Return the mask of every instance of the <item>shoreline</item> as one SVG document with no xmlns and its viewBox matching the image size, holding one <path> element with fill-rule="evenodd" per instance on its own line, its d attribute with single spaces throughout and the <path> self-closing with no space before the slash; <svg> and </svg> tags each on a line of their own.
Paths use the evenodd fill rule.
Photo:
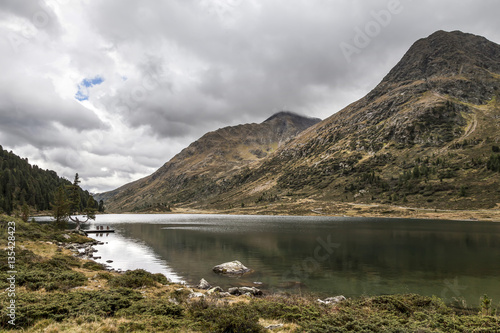
<svg viewBox="0 0 500 333">
<path fill-rule="evenodd" d="M 417 207 L 372 203 L 347 203 L 322 201 L 311 199 L 301 199 L 294 202 L 279 202 L 266 205 L 250 204 L 244 207 L 222 209 L 218 208 L 203 208 L 203 204 L 197 203 L 186 205 L 172 206 L 171 211 L 147 210 L 139 212 L 113 211 L 96 214 L 96 216 L 114 214 L 197 214 L 235 215 L 288 216 L 313 216 L 367 218 L 406 218 L 411 219 L 461 221 L 500 222 L 500 202 L 495 208 L 483 209 L 464 209 L 464 210 Z M 37 217 L 50 216 L 50 212 L 40 212 L 32 216 Z"/>
<path fill-rule="evenodd" d="M 464 222 L 489 222 L 500 223 L 500 209 L 462 210 L 445 210 L 425 208 L 417 208 L 396 206 L 353 204 L 349 204 L 345 204 L 341 207 L 331 207 L 316 209 L 312 208 L 308 210 L 306 209 L 294 210 L 284 213 L 286 209 L 282 209 L 278 211 L 272 211 L 266 208 L 254 209 L 242 209 L 220 210 L 197 209 L 182 207 L 174 208 L 169 212 L 155 211 L 133 212 L 108 212 L 102 215 L 118 214 L 129 214 L 133 215 L 148 214 L 154 215 L 159 214 L 204 215 L 227 215 L 256 216 L 283 216 L 298 217 L 302 216 L 307 217 L 313 216 L 334 217 L 365 218 L 411 219 L 459 221 Z"/>
</svg>

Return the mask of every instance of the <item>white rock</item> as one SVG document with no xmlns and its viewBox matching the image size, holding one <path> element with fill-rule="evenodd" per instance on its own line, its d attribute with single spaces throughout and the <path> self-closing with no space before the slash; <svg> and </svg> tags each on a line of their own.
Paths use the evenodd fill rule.
<svg viewBox="0 0 500 333">
<path fill-rule="evenodd" d="M 319 299 L 317 301 L 322 304 L 336 304 L 346 300 L 346 296 L 345 298 L 343 295 L 339 295 L 341 296 L 330 297 L 323 300 Z"/>
<path fill-rule="evenodd" d="M 216 273 L 227 275 L 242 275 L 246 273 L 251 271 L 250 269 L 243 265 L 240 261 L 236 260 L 233 261 L 224 263 L 213 267 L 213 271 Z"/>
</svg>

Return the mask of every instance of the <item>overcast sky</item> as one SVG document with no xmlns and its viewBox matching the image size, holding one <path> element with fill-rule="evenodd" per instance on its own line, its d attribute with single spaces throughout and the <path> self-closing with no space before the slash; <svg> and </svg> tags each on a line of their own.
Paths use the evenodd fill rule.
<svg viewBox="0 0 500 333">
<path fill-rule="evenodd" d="M 82 187 L 94 192 L 110 190 L 152 173 L 190 143 L 209 131 L 225 126 L 262 121 L 282 109 L 324 119 L 362 97 L 378 83 L 417 39 L 426 37 L 437 30 L 459 30 L 480 35 L 500 44 L 500 0 L 439 0 L 435 1 L 397 0 L 149 0 L 142 1 L 122 0 L 1 0 L 0 8 L 0 145 L 44 168 L 48 168 L 71 180 L 77 171 L 82 179 Z"/>
</svg>

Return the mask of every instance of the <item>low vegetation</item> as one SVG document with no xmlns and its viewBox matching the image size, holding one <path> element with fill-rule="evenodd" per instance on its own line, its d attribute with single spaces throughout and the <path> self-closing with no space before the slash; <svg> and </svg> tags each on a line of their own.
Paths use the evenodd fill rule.
<svg viewBox="0 0 500 333">
<path fill-rule="evenodd" d="M 500 327 L 500 317 L 496 314 L 495 303 L 485 295 L 477 308 L 452 308 L 446 305 L 438 298 L 415 295 L 390 295 L 352 299 L 333 305 L 322 305 L 311 296 L 283 295 L 268 295 L 261 297 L 234 296 L 222 298 L 216 293 L 202 297 L 192 297 L 190 288 L 169 283 L 165 276 L 140 270 L 128 271 L 122 274 L 105 271 L 100 264 L 76 258 L 56 244 L 64 242 L 82 242 L 90 239 L 74 234 L 68 239 L 62 236 L 63 232 L 51 226 L 25 222 L 1 215 L 1 248 L 7 247 L 7 221 L 14 221 L 16 225 L 16 313 L 15 326 L 10 325 L 7 310 L 9 299 L 5 291 L 0 301 L 0 329 L 9 331 L 42 332 L 156 332 L 160 331 L 177 332 L 266 332 L 269 325 L 274 326 L 274 332 L 493 332 Z M 0 286 L 4 291 L 7 287 L 6 250 L 0 253 Z"/>
</svg>

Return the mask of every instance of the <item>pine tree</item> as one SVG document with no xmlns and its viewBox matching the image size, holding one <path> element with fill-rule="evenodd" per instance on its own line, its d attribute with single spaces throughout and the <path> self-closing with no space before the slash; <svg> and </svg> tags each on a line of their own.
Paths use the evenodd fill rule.
<svg viewBox="0 0 500 333">
<path fill-rule="evenodd" d="M 52 205 L 52 215 L 55 220 L 55 224 L 58 228 L 62 229 L 66 228 L 69 217 L 70 211 L 70 205 L 64 189 L 61 185 L 57 190 L 54 202 Z"/>
<path fill-rule="evenodd" d="M 21 217 L 24 222 L 28 222 L 29 217 L 30 213 L 30 209 L 27 203 L 25 203 L 22 205 L 21 212 Z"/>
<path fill-rule="evenodd" d="M 83 216 L 84 220 L 80 220 L 77 216 L 71 216 L 74 214 L 82 211 L 81 204 L 82 198 L 80 194 L 82 191 L 79 185 L 80 181 L 78 173 L 76 173 L 73 183 L 70 187 L 69 212 L 69 219 L 77 224 L 76 225 L 75 230 L 80 230 L 82 224 L 86 223 L 90 220 L 95 220 L 95 214 L 97 205 L 93 197 L 86 191 L 84 193 L 88 198 L 85 206 L 83 210 Z"/>
<path fill-rule="evenodd" d="M 104 203 L 102 199 L 99 201 L 98 208 L 98 212 L 103 213 L 104 213 L 105 209 L 104 207 Z"/>
<path fill-rule="evenodd" d="M 81 181 L 80 181 L 78 173 L 76 173 L 72 185 L 68 186 L 70 193 L 69 201 L 70 207 L 70 212 L 71 214 L 75 214 L 81 211 L 81 197 L 80 192 L 81 190 L 79 185 Z"/>
</svg>

